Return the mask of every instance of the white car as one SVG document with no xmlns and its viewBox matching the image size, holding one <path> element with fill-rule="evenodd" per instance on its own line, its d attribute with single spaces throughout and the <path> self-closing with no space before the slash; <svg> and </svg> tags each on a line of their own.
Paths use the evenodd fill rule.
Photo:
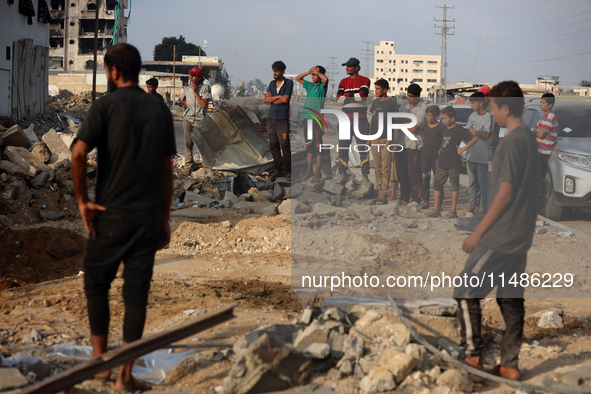
<svg viewBox="0 0 591 394">
<path fill-rule="evenodd" d="M 591 102 L 587 100 L 578 100 L 558 97 L 553 110 L 558 120 L 558 138 L 552 154 L 548 161 L 549 171 L 542 183 L 539 213 L 551 220 L 561 220 L 566 209 L 591 208 Z M 543 113 L 540 108 L 539 101 L 526 104 L 522 118 L 524 123 L 533 130 Z"/>
</svg>

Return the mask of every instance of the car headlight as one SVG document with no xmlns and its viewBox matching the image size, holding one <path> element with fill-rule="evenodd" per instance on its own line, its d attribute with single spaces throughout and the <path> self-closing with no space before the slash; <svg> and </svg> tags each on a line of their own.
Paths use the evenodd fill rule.
<svg viewBox="0 0 591 394">
<path fill-rule="evenodd" d="M 557 152 L 557 156 L 560 160 L 575 166 L 587 168 L 591 168 L 591 160 L 587 156 L 571 153 L 566 152 L 558 150 Z"/>
</svg>

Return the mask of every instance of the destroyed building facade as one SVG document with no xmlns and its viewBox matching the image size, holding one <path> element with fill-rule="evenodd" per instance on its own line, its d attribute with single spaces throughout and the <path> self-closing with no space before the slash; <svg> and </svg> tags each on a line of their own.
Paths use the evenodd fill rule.
<svg viewBox="0 0 591 394">
<path fill-rule="evenodd" d="M 49 37 L 49 70 L 63 72 L 83 72 L 93 69 L 94 37 L 96 12 L 98 3 L 98 61 L 97 68 L 102 68 L 102 59 L 106 50 L 117 43 L 127 42 L 127 23 L 128 19 L 125 15 L 125 10 L 129 8 L 128 0 L 84 0 L 80 1 L 66 0 L 50 0 L 50 11 L 51 17 Z"/>
</svg>

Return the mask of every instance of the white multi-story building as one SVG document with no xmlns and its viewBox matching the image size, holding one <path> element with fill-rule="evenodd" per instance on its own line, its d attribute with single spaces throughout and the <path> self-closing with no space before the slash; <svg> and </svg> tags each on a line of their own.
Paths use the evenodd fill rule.
<svg viewBox="0 0 591 394">
<path fill-rule="evenodd" d="M 426 96 L 435 92 L 435 87 L 440 84 L 441 78 L 441 55 L 415 55 L 397 54 L 395 51 L 395 41 L 380 41 L 380 44 L 375 46 L 374 65 L 374 81 L 382 78 L 388 81 L 390 86 L 390 95 L 396 95 L 405 94 L 408 87 L 413 82 L 421 86 L 423 90 L 422 96 Z"/>
</svg>

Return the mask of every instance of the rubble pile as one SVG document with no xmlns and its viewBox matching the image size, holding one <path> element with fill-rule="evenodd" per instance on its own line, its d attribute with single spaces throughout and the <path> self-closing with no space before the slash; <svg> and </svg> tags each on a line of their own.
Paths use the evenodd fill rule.
<svg viewBox="0 0 591 394">
<path fill-rule="evenodd" d="M 58 95 L 50 96 L 49 103 L 49 110 L 53 112 L 53 111 L 57 111 L 82 110 L 87 110 L 90 106 L 92 102 L 92 94 L 89 92 L 84 92 L 79 95 L 77 95 L 65 89 L 60 89 Z"/>
</svg>

